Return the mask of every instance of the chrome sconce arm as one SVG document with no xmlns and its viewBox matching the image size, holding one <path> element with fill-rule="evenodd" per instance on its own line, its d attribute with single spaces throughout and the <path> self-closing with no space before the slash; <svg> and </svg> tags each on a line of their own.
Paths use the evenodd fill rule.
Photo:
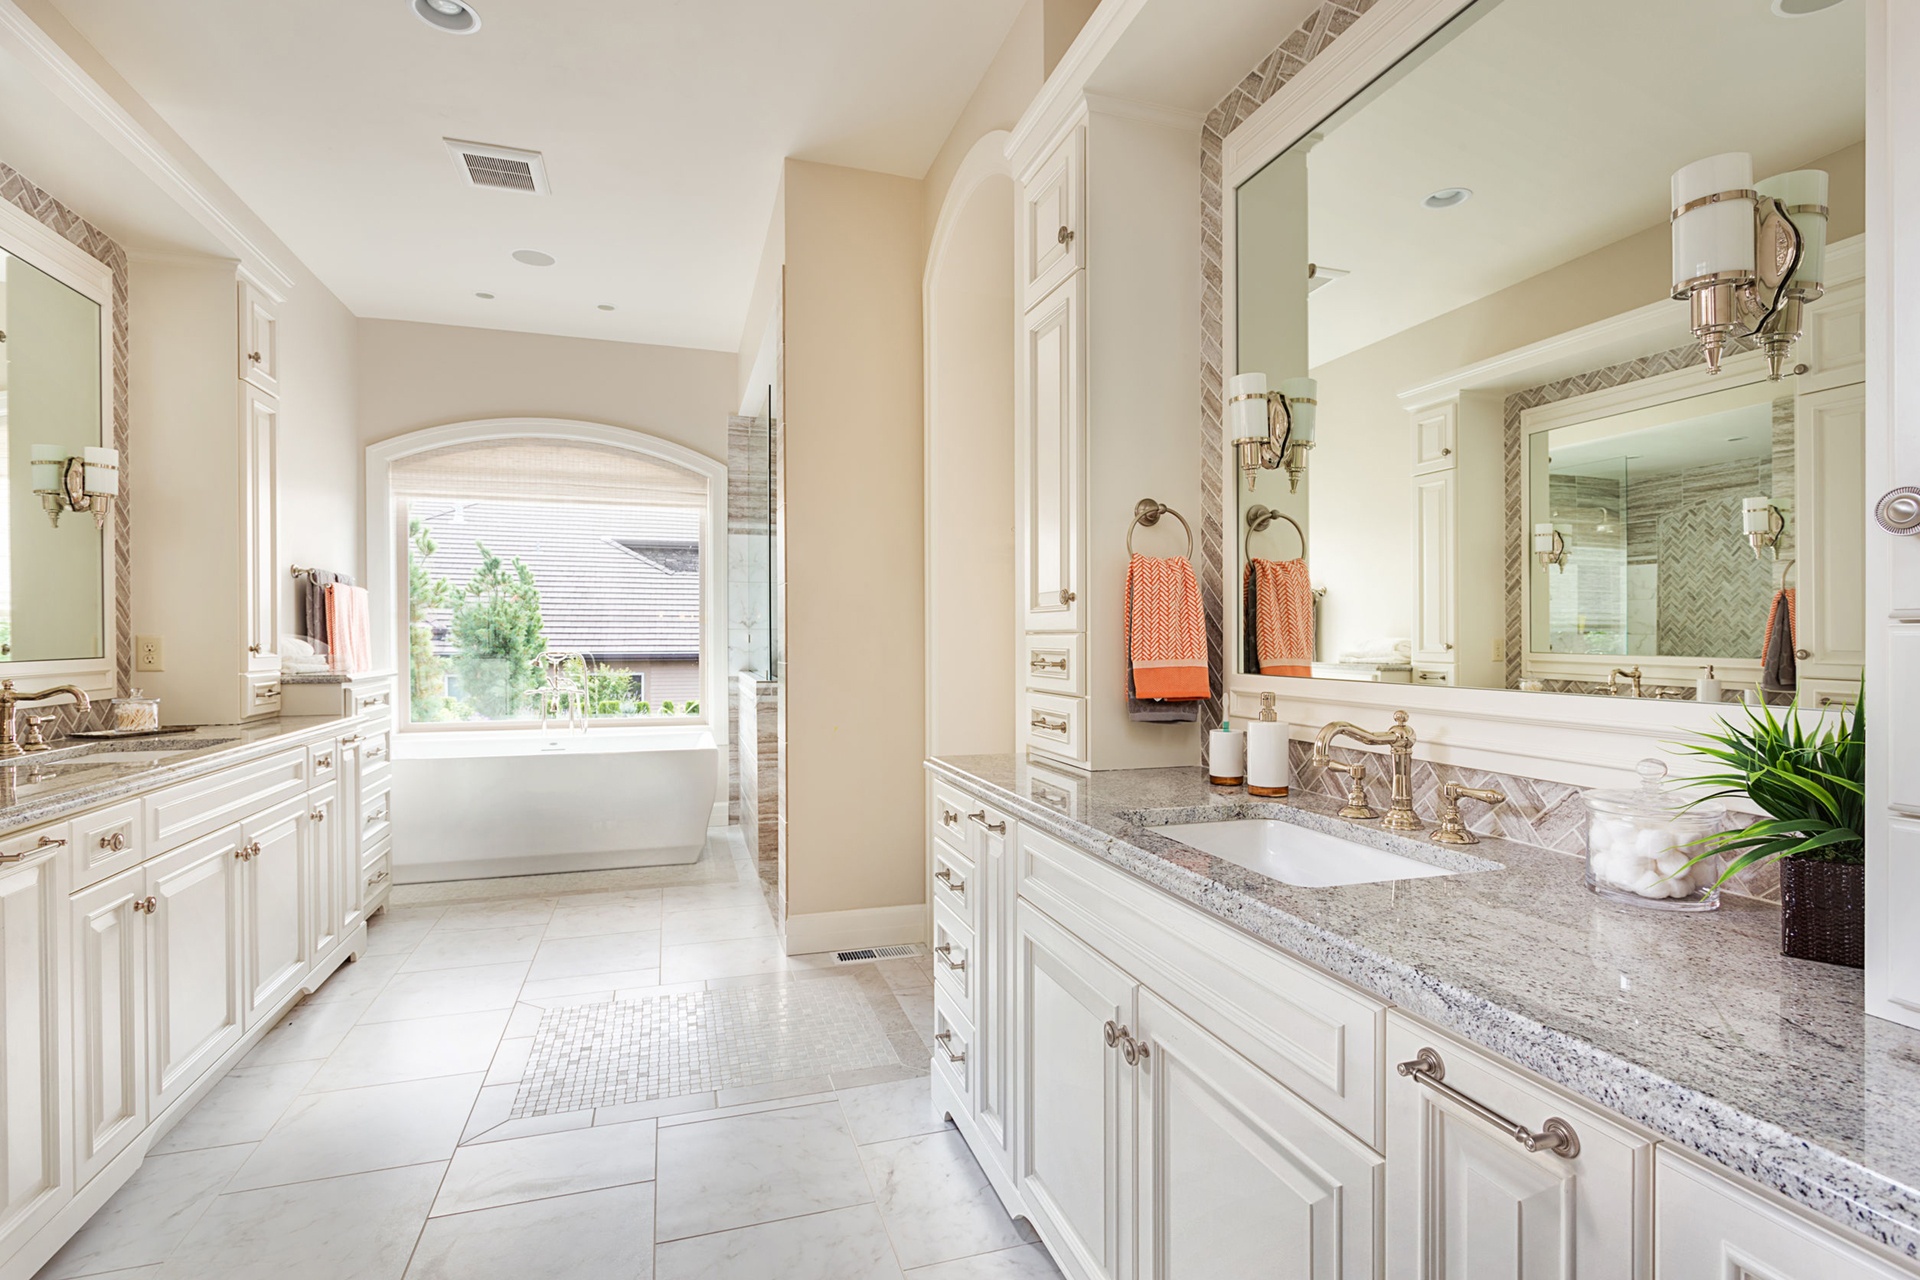
<svg viewBox="0 0 1920 1280">
<path fill-rule="evenodd" d="M 113 502 L 118 492 L 118 450 L 88 447 L 80 456 L 64 456 L 56 446 L 32 445 L 30 468 L 33 491 L 39 496 L 52 525 L 56 528 L 64 511 L 92 512 L 97 529 L 105 530 Z"/>
</svg>

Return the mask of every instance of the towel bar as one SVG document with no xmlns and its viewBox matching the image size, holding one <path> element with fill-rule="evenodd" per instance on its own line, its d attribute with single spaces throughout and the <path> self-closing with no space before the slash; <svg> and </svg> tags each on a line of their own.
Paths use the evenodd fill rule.
<svg viewBox="0 0 1920 1280">
<path fill-rule="evenodd" d="M 1191 527 L 1183 516 L 1176 510 L 1151 498 L 1143 498 L 1135 506 L 1133 519 L 1127 531 L 1126 544 L 1129 555 L 1133 554 L 1132 539 L 1134 529 L 1139 526 L 1154 527 L 1163 515 L 1170 515 L 1180 523 L 1187 536 L 1186 557 L 1190 559 L 1193 552 L 1193 539 Z"/>
</svg>

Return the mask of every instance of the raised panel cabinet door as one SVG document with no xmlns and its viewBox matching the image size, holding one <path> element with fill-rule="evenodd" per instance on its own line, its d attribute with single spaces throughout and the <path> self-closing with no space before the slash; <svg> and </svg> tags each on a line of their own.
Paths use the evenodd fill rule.
<svg viewBox="0 0 1920 1280">
<path fill-rule="evenodd" d="M 1013 1136 L 1008 1119 L 1011 1097 L 1013 1056 L 1009 1042 L 1012 1019 L 1009 962 L 1011 955 L 1012 911 L 1015 895 L 1010 854 L 1010 834 L 1014 824 L 1006 815 L 982 805 L 967 806 L 970 851 L 982 889 L 976 920 L 975 944 L 968 962 L 982 967 L 977 976 L 976 1051 L 979 1055 L 975 1101 L 976 1129 L 996 1148 L 986 1156 L 997 1160 L 1005 1173 L 1011 1174 Z"/>
<path fill-rule="evenodd" d="M 366 889 L 362 865 L 362 842 L 359 836 L 360 826 L 361 766 L 357 736 L 349 735 L 341 740 L 339 780 L 335 813 L 329 815 L 329 821 L 338 818 L 332 852 L 338 861 L 336 874 L 339 887 L 340 931 L 346 933 L 358 927 L 365 918 Z"/>
<path fill-rule="evenodd" d="M 1455 467 L 1457 459 L 1458 404 L 1448 403 L 1416 412 L 1413 419 L 1414 445 L 1413 471 L 1418 474 Z"/>
<path fill-rule="evenodd" d="M 83 1185 L 144 1129 L 147 1121 L 146 1032 L 146 875 L 136 867 L 75 894 L 70 899 L 76 999 L 74 1013 L 74 1087 L 76 1187 Z"/>
<path fill-rule="evenodd" d="M 1138 1226 L 1140 1280 L 1215 1280 L 1220 1277 L 1285 1276 L 1308 1280 L 1371 1280 L 1378 1272 L 1377 1220 L 1384 1194 L 1384 1159 L 1148 990 L 1140 990 L 1136 1037 L 1149 1050 L 1138 1066 L 1139 1134 L 1134 1213 Z"/>
<path fill-rule="evenodd" d="M 1451 662 L 1454 656 L 1454 521 L 1455 475 L 1450 471 L 1439 471 L 1416 478 L 1414 487 L 1417 570 L 1417 602 L 1415 658 L 1433 662 Z"/>
<path fill-rule="evenodd" d="M 1388 1014 L 1385 1268 L 1389 1280 L 1647 1280 L 1651 1275 L 1651 1142 L 1454 1040 Z M 1570 1124 L 1580 1148 L 1572 1159 L 1544 1150 L 1529 1152 L 1510 1134 L 1457 1099 L 1398 1071 L 1397 1064 L 1416 1060 L 1423 1047 L 1439 1054 L 1447 1087 L 1537 1133 L 1548 1132 L 1550 1118 Z"/>
<path fill-rule="evenodd" d="M 316 961 L 328 954 L 340 940 L 345 913 L 339 872 L 340 860 L 336 848 L 343 836 L 339 819 L 337 792 L 333 787 L 309 794 L 300 824 L 306 904 L 309 961 Z"/>
<path fill-rule="evenodd" d="M 1797 638 L 1807 656 L 1799 662 L 1802 675 L 1815 678 L 1852 678 L 1865 660 L 1866 625 L 1865 576 L 1860 541 L 1871 517 L 1866 508 L 1865 384 L 1855 384 L 1799 397 L 1797 407 L 1798 498 L 1801 511 L 1799 545 L 1790 553 L 1798 558 Z"/>
<path fill-rule="evenodd" d="M 18 1242 L 59 1210 L 70 1188 L 65 1130 L 71 1113 L 65 1041 L 67 1026 L 61 940 L 66 904 L 64 861 L 50 845 L 47 852 L 28 853 L 26 860 L 0 869 L 0 1033 L 4 1034 L 4 1055 L 0 1055 L 0 1145 L 5 1163 L 0 1168 L 0 1242 Z"/>
<path fill-rule="evenodd" d="M 239 824 L 209 834 L 146 864 L 146 894 L 155 900 L 147 922 L 149 999 L 148 1044 L 151 1114 L 158 1114 L 190 1087 L 243 1033 L 241 926 L 241 861 L 235 856 L 244 839 Z"/>
<path fill-rule="evenodd" d="M 1134 1075 L 1118 1046 L 1133 1020 L 1134 980 L 1026 902 L 1016 904 L 1016 1103 L 1015 1184 L 1061 1269 L 1076 1280 L 1120 1280 L 1131 1275 L 1132 1234 L 1128 1209 L 1132 1194 Z"/>
<path fill-rule="evenodd" d="M 1016 470 L 1024 625 L 1028 631 L 1071 631 L 1083 628 L 1083 497 L 1085 482 L 1085 372 L 1082 297 L 1084 278 L 1075 273 L 1029 313 L 1019 355 L 1019 439 Z"/>
<path fill-rule="evenodd" d="M 1073 128 L 1056 149 L 1036 168 L 1023 185 L 1020 200 L 1018 238 L 1020 243 L 1024 304 L 1029 308 L 1083 264 L 1085 239 L 1082 228 L 1084 148 L 1085 128 Z"/>
<path fill-rule="evenodd" d="M 307 945 L 305 805 L 303 800 L 245 824 L 247 841 L 242 851 L 243 914 L 242 933 L 246 975 L 245 1024 L 249 1029 L 296 991 L 304 979 L 310 954 Z"/>
<path fill-rule="evenodd" d="M 1660 1277 L 1704 1277 L 1710 1280 L 1895 1280 L 1912 1274 L 1882 1261 L 1830 1231 L 1663 1147 L 1657 1154 L 1656 1197 L 1656 1274 Z"/>
<path fill-rule="evenodd" d="M 275 305 L 268 296 L 249 282 L 242 279 L 238 286 L 239 310 L 239 347 L 238 370 L 242 380 L 270 395 L 278 395 L 278 323 Z"/>
<path fill-rule="evenodd" d="M 278 600 L 277 473 L 278 401 L 250 386 L 242 394 L 242 522 L 243 588 L 248 671 L 268 671 L 278 669 L 276 614 Z"/>
</svg>

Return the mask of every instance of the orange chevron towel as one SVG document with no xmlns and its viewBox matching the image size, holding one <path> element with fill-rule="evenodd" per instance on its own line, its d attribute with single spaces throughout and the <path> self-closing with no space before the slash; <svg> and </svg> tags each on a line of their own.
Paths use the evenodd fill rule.
<svg viewBox="0 0 1920 1280">
<path fill-rule="evenodd" d="M 1313 604 L 1308 565 L 1302 558 L 1283 561 L 1255 558 L 1248 563 L 1247 572 L 1251 577 L 1259 668 L 1262 675 L 1308 677 L 1313 656 Z"/>
<path fill-rule="evenodd" d="M 1160 558 L 1132 555 L 1127 574 L 1127 615 L 1129 654 L 1134 695 L 1139 700 L 1182 701 L 1210 697 L 1204 614 L 1197 580 L 1191 562 L 1183 557 Z"/>
</svg>

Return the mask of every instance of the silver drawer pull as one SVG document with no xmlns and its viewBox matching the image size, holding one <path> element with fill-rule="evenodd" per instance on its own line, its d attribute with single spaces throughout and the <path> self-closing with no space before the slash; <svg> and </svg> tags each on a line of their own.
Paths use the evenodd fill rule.
<svg viewBox="0 0 1920 1280">
<path fill-rule="evenodd" d="M 366 882 L 367 888 L 371 889 L 382 883 L 388 879 L 390 875 L 390 870 L 383 870 L 378 873 L 368 878 Z"/>
<path fill-rule="evenodd" d="M 1050 732 L 1065 733 L 1068 729 L 1068 721 L 1064 718 L 1053 718 L 1037 713 L 1030 718 L 1030 724 L 1032 728 Z"/>
<path fill-rule="evenodd" d="M 387 820 L 389 815 L 389 810 L 383 807 L 382 809 L 376 812 L 369 814 L 366 820 L 366 825 L 371 826 Z"/>
<path fill-rule="evenodd" d="M 986 812 L 983 810 L 979 812 L 967 815 L 970 820 L 976 822 L 988 831 L 997 834 L 1004 834 L 1006 830 L 1005 820 L 995 823 L 988 822 Z"/>
<path fill-rule="evenodd" d="M 1030 659 L 1030 668 L 1034 671 L 1056 670 L 1065 673 L 1068 669 L 1068 659 L 1064 657 L 1050 658 L 1041 653 L 1035 652 Z"/>
<path fill-rule="evenodd" d="M 128 841 L 124 832 L 116 831 L 108 835 L 100 837 L 98 841 L 98 848 L 116 853 L 123 851 L 127 846 Z"/>
<path fill-rule="evenodd" d="M 956 826 L 960 816 L 953 809 L 943 807 L 941 813 L 941 820 L 944 826 L 951 827 Z"/>
<path fill-rule="evenodd" d="M 371 760 L 377 759 L 386 755 L 387 748 L 383 746 L 370 746 L 365 749 L 364 754 L 366 759 Z"/>
<path fill-rule="evenodd" d="M 0 855 L 0 865 L 15 863 L 23 860 L 35 853 L 54 848 L 64 847 L 68 842 L 65 838 L 41 835 L 33 849 L 25 850 L 15 853 Z"/>
<path fill-rule="evenodd" d="M 353 745 L 361 741 L 361 735 L 357 734 L 351 734 L 342 737 L 339 741 L 342 747 Z"/>
<path fill-rule="evenodd" d="M 331 753 L 327 753 L 316 757 L 315 762 L 315 768 L 322 770 L 331 770 L 333 767 L 333 757 Z"/>
<path fill-rule="evenodd" d="M 151 915 L 157 910 L 158 902 L 157 897 L 150 895 L 142 899 L 135 899 L 129 904 L 134 911 Z"/>
<path fill-rule="evenodd" d="M 952 1031 L 941 1031 L 934 1037 L 937 1047 L 942 1051 L 948 1062 L 958 1064 L 965 1061 L 966 1055 L 964 1048 L 956 1053 L 952 1047 Z"/>
<path fill-rule="evenodd" d="M 1128 1066 L 1140 1066 L 1150 1060 L 1150 1050 L 1148 1045 L 1123 1032 L 1121 1044 L 1122 1057 Z"/>
<path fill-rule="evenodd" d="M 1126 1034 L 1126 1029 L 1112 1020 L 1108 1020 L 1104 1027 L 1104 1038 L 1106 1046 L 1110 1048 L 1117 1046 L 1122 1036 Z"/>
<path fill-rule="evenodd" d="M 952 944 L 942 944 L 934 948 L 934 956 L 950 971 L 957 972 L 966 970 L 966 963 L 964 957 L 956 962 L 952 957 Z"/>
<path fill-rule="evenodd" d="M 1063 606 L 1071 605 L 1077 598 L 1076 593 L 1070 589 L 1062 588 L 1058 590 L 1057 596 L 1059 604 Z"/>
<path fill-rule="evenodd" d="M 1580 1154 L 1580 1144 L 1575 1132 L 1569 1123 L 1557 1117 L 1547 1119 L 1537 1134 L 1444 1082 L 1445 1067 L 1440 1055 L 1431 1047 L 1422 1047 L 1414 1060 L 1399 1063 L 1396 1069 L 1401 1076 L 1410 1078 L 1449 1099 L 1479 1118 L 1505 1132 L 1529 1152 L 1547 1152 L 1566 1159 L 1574 1159 Z"/>
<path fill-rule="evenodd" d="M 310 811 L 309 817 L 311 821 L 318 823 L 326 820 L 326 811 L 324 807 L 316 807 Z"/>
<path fill-rule="evenodd" d="M 964 898 L 966 885 L 964 880 L 955 878 L 951 868 L 943 867 L 936 872 L 934 878 L 942 883 L 949 889 Z"/>
</svg>

